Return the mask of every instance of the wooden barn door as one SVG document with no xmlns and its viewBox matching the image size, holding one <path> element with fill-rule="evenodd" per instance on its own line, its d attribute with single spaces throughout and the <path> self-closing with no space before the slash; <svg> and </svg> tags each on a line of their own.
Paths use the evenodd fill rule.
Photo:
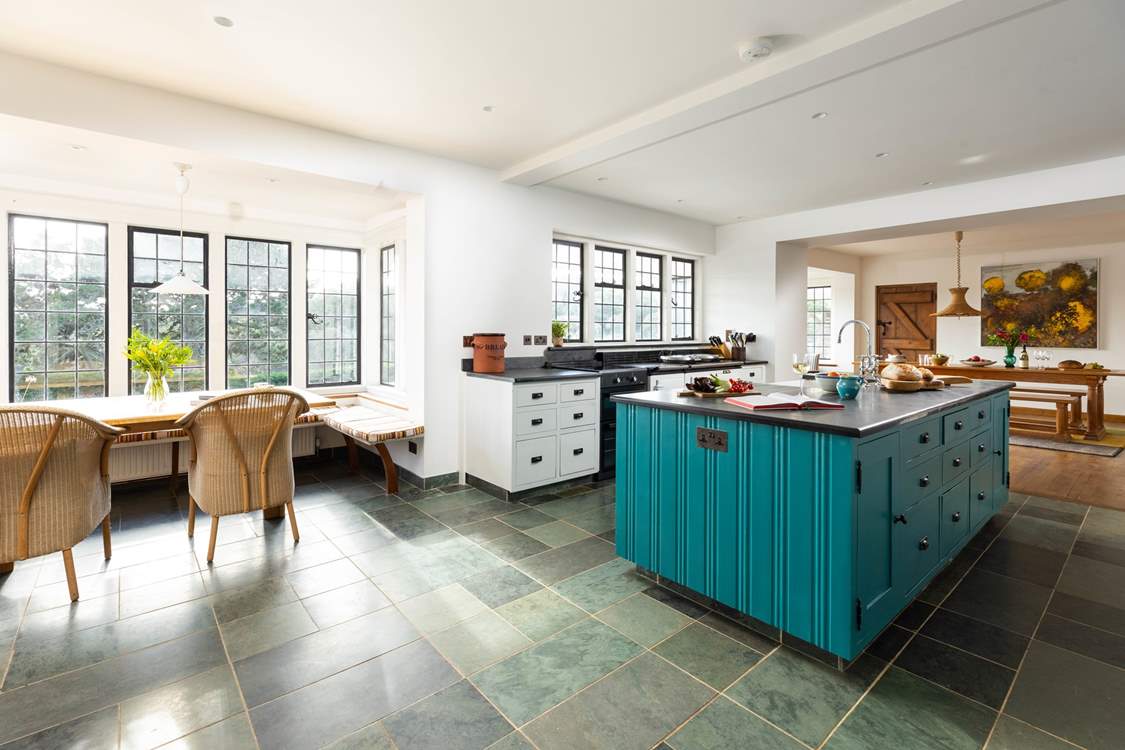
<svg viewBox="0 0 1125 750">
<path fill-rule="evenodd" d="M 936 318 L 930 317 L 936 310 L 936 283 L 876 286 L 877 319 L 875 333 L 875 346 L 877 355 L 902 354 L 910 361 L 917 362 L 920 354 L 934 353 L 936 342 Z"/>
</svg>

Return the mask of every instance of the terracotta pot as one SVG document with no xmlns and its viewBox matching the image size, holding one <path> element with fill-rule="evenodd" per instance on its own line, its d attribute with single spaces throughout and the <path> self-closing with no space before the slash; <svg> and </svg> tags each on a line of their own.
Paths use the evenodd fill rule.
<svg viewBox="0 0 1125 750">
<path fill-rule="evenodd" d="M 499 373 L 505 371 L 505 351 L 507 344 L 503 333 L 474 333 L 472 338 L 473 354 L 473 371 L 479 373 Z"/>
<path fill-rule="evenodd" d="M 565 341 L 564 337 L 553 337 L 553 345 L 555 348 L 559 348 L 563 346 Z"/>
</svg>

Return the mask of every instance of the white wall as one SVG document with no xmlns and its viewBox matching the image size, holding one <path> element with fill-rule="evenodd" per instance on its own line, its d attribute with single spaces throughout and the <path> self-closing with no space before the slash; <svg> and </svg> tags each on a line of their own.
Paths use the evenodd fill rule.
<svg viewBox="0 0 1125 750">
<path fill-rule="evenodd" d="M 427 477 L 460 469 L 460 359 L 468 353 L 460 347 L 461 335 L 483 330 L 550 332 L 550 239 L 555 231 L 675 251 L 706 253 L 714 251 L 714 228 L 706 223 L 545 187 L 530 188 L 502 183 L 493 171 L 132 84 L 0 52 L 0 111 L 16 116 L 169 145 L 410 192 L 425 196 L 424 219 L 416 234 L 424 237 L 425 313 L 421 342 L 425 369 L 411 376 L 424 381 L 426 433 L 419 466 Z M 507 352 L 513 356 L 541 354 L 541 347 L 524 347 L 515 339 Z"/>
<path fill-rule="evenodd" d="M 962 282 L 970 287 L 967 300 L 979 309 L 981 267 L 1029 262 L 1061 261 L 1089 258 L 1100 258 L 1099 283 L 1099 349 L 1052 349 L 1053 363 L 1065 358 L 1099 362 L 1113 369 L 1125 369 L 1125 279 L 1125 241 L 1111 244 L 1050 248 L 1001 253 L 976 253 L 962 256 Z M 864 283 L 861 293 L 860 317 L 870 320 L 875 316 L 875 287 L 879 285 L 936 282 L 938 287 L 938 308 L 945 306 L 948 296 L 947 288 L 954 286 L 954 266 L 950 257 L 914 257 L 910 255 L 889 255 L 864 258 L 862 262 Z M 980 318 L 937 318 L 937 349 L 957 360 L 976 353 L 999 361 L 1004 355 L 1004 348 L 980 345 Z M 1125 414 L 1125 382 L 1111 377 L 1106 384 L 1106 413 Z"/>
<path fill-rule="evenodd" d="M 809 266 L 807 283 L 809 287 L 818 286 L 826 286 L 830 287 L 831 303 L 831 358 L 838 368 L 851 371 L 855 350 L 855 326 L 850 326 L 844 330 L 839 343 L 837 343 L 837 333 L 844 322 L 856 317 L 856 276 L 850 273 Z"/>
</svg>

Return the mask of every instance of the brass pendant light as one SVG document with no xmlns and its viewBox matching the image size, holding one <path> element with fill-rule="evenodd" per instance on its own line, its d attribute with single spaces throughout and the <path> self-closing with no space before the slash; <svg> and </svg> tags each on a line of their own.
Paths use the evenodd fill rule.
<svg viewBox="0 0 1125 750">
<path fill-rule="evenodd" d="M 959 230 L 954 233 L 956 245 L 955 257 L 956 261 L 956 287 L 949 289 L 951 300 L 950 304 L 938 312 L 931 314 L 931 317 L 978 317 L 982 315 L 981 311 L 971 306 L 966 299 L 967 287 L 961 285 L 961 243 L 963 236 L 963 232 Z"/>
</svg>

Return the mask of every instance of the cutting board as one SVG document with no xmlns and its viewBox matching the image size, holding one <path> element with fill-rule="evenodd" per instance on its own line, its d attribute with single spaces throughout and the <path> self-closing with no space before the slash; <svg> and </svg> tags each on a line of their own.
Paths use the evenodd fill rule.
<svg viewBox="0 0 1125 750">
<path fill-rule="evenodd" d="M 720 392 L 712 392 L 708 393 L 685 390 L 676 394 L 681 397 L 710 398 L 724 398 L 740 396 L 746 396 L 761 395 L 760 391 L 752 391 L 744 393 Z"/>
</svg>

